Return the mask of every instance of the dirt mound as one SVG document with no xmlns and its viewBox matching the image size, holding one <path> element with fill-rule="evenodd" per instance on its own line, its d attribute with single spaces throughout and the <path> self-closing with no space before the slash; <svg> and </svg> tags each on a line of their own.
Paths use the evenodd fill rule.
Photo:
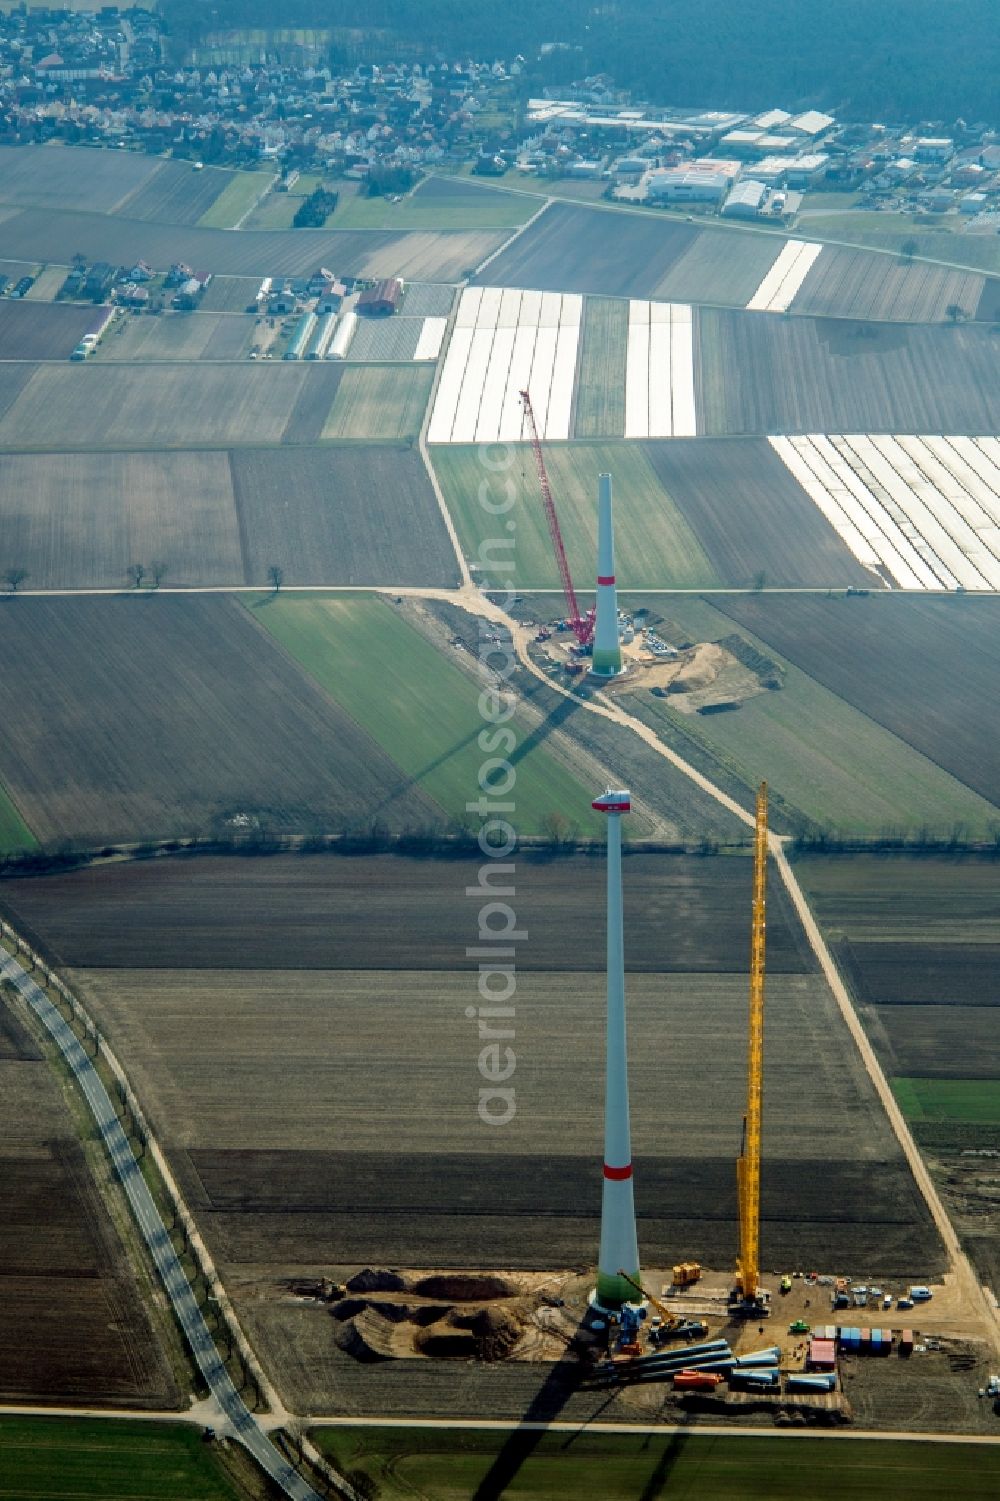
<svg viewBox="0 0 1000 1501">
<path fill-rule="evenodd" d="M 455 1302 L 472 1301 L 483 1301 L 514 1296 L 518 1290 L 501 1276 L 486 1274 L 453 1274 L 436 1274 L 420 1279 L 411 1290 L 424 1296 Z"/>
<path fill-rule="evenodd" d="M 368 1300 L 361 1298 L 345 1298 L 331 1306 L 330 1312 L 333 1317 L 342 1321 L 352 1318 L 369 1306 Z"/>
<path fill-rule="evenodd" d="M 346 1322 L 336 1336 L 339 1347 L 360 1361 L 369 1362 L 396 1357 L 395 1340 L 398 1326 L 372 1310 L 366 1309 Z"/>
<path fill-rule="evenodd" d="M 407 1289 L 406 1280 L 397 1272 L 386 1269 L 375 1269 L 370 1267 L 361 1270 L 346 1282 L 346 1287 L 349 1292 L 358 1293 L 381 1291 L 402 1291 Z"/>
<path fill-rule="evenodd" d="M 425 1356 L 439 1358 L 475 1358 L 478 1352 L 476 1336 L 470 1331 L 456 1329 L 445 1323 L 441 1323 L 419 1333 L 415 1340 L 416 1348 Z"/>
<path fill-rule="evenodd" d="M 510 1310 L 500 1308 L 484 1308 L 474 1315 L 471 1327 L 476 1343 L 476 1352 L 479 1360 L 492 1361 L 505 1359 L 511 1354 L 521 1338 L 522 1325 Z"/>
</svg>

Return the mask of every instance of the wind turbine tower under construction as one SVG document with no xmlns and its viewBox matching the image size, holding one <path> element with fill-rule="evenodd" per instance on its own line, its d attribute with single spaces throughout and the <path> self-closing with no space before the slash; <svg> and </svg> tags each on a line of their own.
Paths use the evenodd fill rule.
<svg viewBox="0 0 1000 1501">
<path fill-rule="evenodd" d="M 622 672 L 622 657 L 618 625 L 618 614 L 615 575 L 612 506 L 612 482 L 610 474 L 599 474 L 598 556 L 595 623 L 590 676 L 605 678 L 617 676 Z"/>
<path fill-rule="evenodd" d="M 623 1270 L 638 1283 L 640 1274 L 633 1192 L 627 1070 L 622 901 L 621 817 L 631 809 L 629 791 L 609 789 L 591 804 L 596 811 L 607 814 L 607 1014 L 605 1132 L 601 1234 L 595 1302 L 605 1310 L 616 1310 L 635 1297 L 635 1288 L 620 1274 Z"/>
</svg>

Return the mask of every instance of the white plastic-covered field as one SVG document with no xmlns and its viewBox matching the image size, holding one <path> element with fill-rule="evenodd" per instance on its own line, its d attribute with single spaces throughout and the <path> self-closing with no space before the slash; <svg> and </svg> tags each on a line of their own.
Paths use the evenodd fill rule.
<svg viewBox="0 0 1000 1501">
<path fill-rule="evenodd" d="M 583 305 L 581 295 L 470 286 L 463 292 L 437 390 L 427 436 L 431 443 L 508 442 L 528 436 L 519 392 L 528 390 L 539 435 L 547 439 L 569 439 Z"/>
<path fill-rule="evenodd" d="M 901 589 L 1000 590 L 1000 441 L 994 437 L 889 436 L 877 435 L 808 435 L 770 438 L 771 445 L 860 562 L 879 573 L 888 582 Z"/>
<path fill-rule="evenodd" d="M 801 288 L 808 273 L 822 250 L 822 245 L 789 238 L 746 306 L 747 310 L 786 311 Z"/>
<path fill-rule="evenodd" d="M 639 439 L 696 436 L 693 323 L 690 305 L 633 300 L 629 304 L 629 315 L 625 391 L 625 437 Z"/>
<path fill-rule="evenodd" d="M 429 316 L 424 318 L 413 356 L 414 360 L 436 360 L 440 352 L 447 324 L 447 316 Z"/>
</svg>

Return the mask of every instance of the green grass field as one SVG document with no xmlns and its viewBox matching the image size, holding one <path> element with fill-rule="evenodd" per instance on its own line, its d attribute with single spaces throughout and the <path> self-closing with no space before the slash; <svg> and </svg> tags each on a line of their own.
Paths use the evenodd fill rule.
<svg viewBox="0 0 1000 1501">
<path fill-rule="evenodd" d="M 623 299 L 588 298 L 585 307 L 575 425 L 576 437 L 623 437 L 625 420 L 625 376 L 628 330 L 628 302 Z"/>
<path fill-rule="evenodd" d="M 393 607 L 375 597 L 319 598 L 281 595 L 255 610 L 255 616 L 289 653 L 399 765 L 402 780 L 422 787 L 455 821 L 470 822 L 464 805 L 479 798 L 478 775 L 487 757 L 508 753 L 518 775 L 511 799 L 517 804 L 511 819 L 520 833 L 541 833 L 546 816 L 558 812 L 587 833 L 598 832 L 598 815 L 580 816 L 594 795 L 566 771 L 518 715 L 510 723 L 517 740 L 512 750 L 480 747 L 479 732 L 500 733 L 485 724 L 477 705 L 481 685 L 420 634 Z"/>
<path fill-rule="evenodd" d="M 264 190 L 267 182 L 267 173 L 238 171 L 234 173 L 223 191 L 198 222 L 201 227 L 214 228 L 232 228 L 247 214 Z"/>
<path fill-rule="evenodd" d="M 582 589 L 592 587 L 596 564 L 597 475 L 605 470 L 614 476 L 617 577 L 635 588 L 711 588 L 721 583 L 697 538 L 661 484 L 640 445 L 622 442 L 546 444 L 545 455 L 574 582 Z M 467 558 L 477 560 L 482 542 L 503 535 L 507 523 L 513 520 L 515 575 L 510 581 L 523 588 L 558 588 L 558 576 L 529 444 L 512 446 L 517 462 L 502 476 L 484 469 L 478 446 L 436 445 L 429 451 Z M 502 521 L 489 514 L 480 501 L 480 485 L 486 480 L 491 486 L 485 498 L 494 504 L 503 499 L 505 482 L 512 481 L 516 492 L 515 505 Z"/>
<path fill-rule="evenodd" d="M 231 1484 L 197 1427 L 134 1421 L 4 1417 L 0 1419 L 0 1496 L 18 1501 L 88 1501 L 232 1501 L 241 1494 Z"/>
<path fill-rule="evenodd" d="M 892 1083 L 897 1100 L 908 1121 L 915 1123 L 960 1122 L 974 1124 L 1000 1124 L 1000 1079 L 948 1079 L 913 1077 L 895 1077 Z"/>
<path fill-rule="evenodd" d="M 501 1495 L 500 1487 L 479 1490 L 496 1463 L 495 1479 L 509 1478 L 501 1493 L 514 1501 L 654 1501 L 668 1497 L 678 1501 L 848 1501 L 852 1498 L 906 1497 L 906 1501 L 938 1501 L 945 1495 L 961 1496 L 964 1501 L 988 1501 L 1000 1486 L 1000 1447 L 811 1438 L 658 1436 L 581 1433 L 525 1434 L 508 1440 L 500 1433 L 357 1428 L 313 1430 L 314 1442 L 345 1469 L 374 1477 L 381 1501 L 465 1501 L 477 1495 Z"/>
<path fill-rule="evenodd" d="M 38 848 L 38 843 L 31 831 L 20 815 L 2 784 L 0 782 L 0 854 L 34 849 Z"/>
<path fill-rule="evenodd" d="M 244 226 L 247 230 L 292 228 L 294 217 L 304 199 L 311 195 L 322 183 L 323 179 L 319 174 L 302 173 L 288 191 L 278 191 L 276 187 L 254 208 Z"/>
<path fill-rule="evenodd" d="M 765 778 L 792 818 L 796 810 L 811 823 L 850 834 L 878 835 L 889 829 L 927 829 L 944 837 L 959 822 L 986 838 L 997 820 L 994 807 L 914 749 L 791 664 L 785 664 L 784 688 L 750 697 L 737 712 L 706 716 L 681 713 L 669 706 L 669 700 L 642 695 L 643 716 L 682 755 L 695 743 L 751 788 Z M 692 640 L 715 640 L 736 632 L 776 660 L 776 653 L 705 601 L 673 598 L 651 601 L 648 596 L 633 602 L 647 605 L 678 624 Z"/>
<path fill-rule="evenodd" d="M 326 227 L 338 229 L 378 229 L 425 230 L 515 228 L 526 222 L 539 206 L 529 199 L 519 195 L 482 191 L 478 196 L 471 192 L 454 200 L 444 197 L 425 197 L 418 191 L 392 203 L 382 197 L 370 198 L 342 193 L 340 201 Z"/>
<path fill-rule="evenodd" d="M 897 252 L 909 241 L 916 241 L 918 256 L 960 267 L 987 272 L 1000 272 L 1000 241 L 995 234 L 959 233 L 949 226 L 929 228 L 925 218 L 915 223 L 905 216 L 862 209 L 847 209 L 839 212 L 802 214 L 797 229 L 811 237 L 839 241 Z"/>
<path fill-rule="evenodd" d="M 433 367 L 421 364 L 400 364 L 395 366 L 350 366 L 345 370 L 321 435 L 323 440 L 350 439 L 417 440 L 433 379 Z"/>
</svg>

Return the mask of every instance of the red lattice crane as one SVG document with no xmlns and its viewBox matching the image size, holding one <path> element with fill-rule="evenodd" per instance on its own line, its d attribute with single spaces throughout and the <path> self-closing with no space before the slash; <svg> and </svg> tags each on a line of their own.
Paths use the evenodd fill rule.
<svg viewBox="0 0 1000 1501">
<path fill-rule="evenodd" d="M 595 613 L 592 608 L 584 618 L 580 613 L 560 529 L 553 496 L 529 393 L 525 390 L 519 393 L 526 417 L 548 525 L 567 607 L 567 624 L 582 645 L 587 645 L 593 636 Z"/>
</svg>

